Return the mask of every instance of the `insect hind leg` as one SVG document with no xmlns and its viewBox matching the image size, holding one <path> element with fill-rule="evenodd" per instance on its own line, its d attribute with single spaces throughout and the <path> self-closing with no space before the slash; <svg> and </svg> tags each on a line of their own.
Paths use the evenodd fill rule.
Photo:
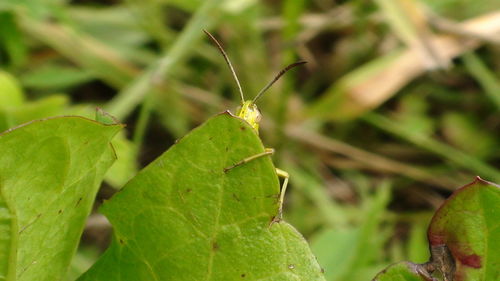
<svg viewBox="0 0 500 281">
<path fill-rule="evenodd" d="M 282 220 L 283 206 L 284 202 L 284 198 L 286 191 L 289 179 L 289 175 L 286 171 L 276 168 L 276 172 L 279 178 L 283 178 L 283 183 L 281 186 L 280 191 L 279 202 L 278 200 L 279 205 L 278 214 L 272 220 L 271 224 L 278 222 Z M 256 159 L 274 154 L 274 149 L 270 148 L 266 148 L 265 151 L 246 158 L 228 167 L 224 168 L 224 172 L 226 173 L 232 169 L 247 163 Z"/>
<path fill-rule="evenodd" d="M 253 160 L 266 156 L 274 154 L 274 152 L 275 152 L 273 148 L 266 148 L 264 152 L 256 154 L 252 156 L 246 158 L 228 167 L 224 168 L 224 172 L 226 173 L 230 170 L 237 167 L 247 163 Z"/>
<path fill-rule="evenodd" d="M 281 186 L 279 201 L 279 207 L 278 214 L 273 220 L 273 222 L 278 222 L 282 220 L 283 206 L 284 202 L 284 198 L 286 191 L 289 179 L 290 176 L 289 176 L 288 172 L 285 171 L 278 168 L 275 168 L 276 172 L 278 176 L 279 177 L 283 178 L 283 183 Z"/>
</svg>

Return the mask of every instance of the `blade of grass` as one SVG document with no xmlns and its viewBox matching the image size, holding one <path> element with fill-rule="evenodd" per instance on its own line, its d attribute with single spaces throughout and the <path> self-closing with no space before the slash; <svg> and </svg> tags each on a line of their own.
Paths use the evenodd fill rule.
<svg viewBox="0 0 500 281">
<path fill-rule="evenodd" d="M 136 128 L 133 135 L 134 153 L 135 157 L 137 158 L 139 152 L 142 145 L 147 128 L 153 109 L 153 103 L 154 99 L 153 95 L 148 95 L 142 104 L 137 121 Z"/>
<path fill-rule="evenodd" d="M 283 14 L 285 22 L 285 26 L 282 33 L 286 44 L 293 42 L 300 32 L 300 25 L 299 20 L 301 15 L 303 14 L 307 7 L 308 1 L 300 0 L 288 0 L 283 2 Z M 280 126 L 286 123 L 288 101 L 293 90 L 294 84 L 293 74 L 289 74 L 285 80 L 284 88 L 280 92 L 275 100 L 279 101 L 276 105 L 277 109 L 275 117 L 276 123 Z M 289 48 L 283 52 L 283 64 L 287 65 L 297 60 L 297 56 L 295 50 Z M 283 137 L 283 133 L 279 131 L 280 137 L 281 139 Z"/>
<path fill-rule="evenodd" d="M 429 253 L 427 249 L 428 245 L 427 240 L 427 236 L 426 236 L 428 221 L 417 221 L 412 223 L 411 229 L 409 234 L 409 238 L 407 246 L 407 250 L 408 260 L 417 263 L 423 263 L 427 261 L 429 257 Z"/>
<path fill-rule="evenodd" d="M 464 54 L 462 58 L 465 65 L 470 74 L 474 77 L 484 90 L 487 95 L 492 101 L 496 106 L 499 111 L 500 109 L 500 81 L 495 76 L 493 72 L 489 70 L 479 57 L 472 52 Z"/>
<path fill-rule="evenodd" d="M 375 195 L 369 199 L 364 201 L 366 204 L 363 216 L 363 220 L 354 236 L 356 236 L 353 242 L 351 253 L 345 253 L 342 259 L 341 265 L 332 275 L 332 280 L 350 280 L 349 275 L 354 271 L 364 266 L 366 266 L 372 257 L 377 255 L 382 245 L 376 245 L 380 247 L 373 247 L 373 241 L 381 236 L 380 230 L 380 226 L 384 220 L 384 215 L 386 212 L 386 208 L 391 198 L 391 189 L 392 185 L 389 181 L 384 181 L 377 186 Z"/>
<path fill-rule="evenodd" d="M 20 10 L 16 14 L 21 28 L 30 36 L 48 45 L 76 64 L 90 71 L 111 85 L 118 88 L 122 87 L 128 83 L 139 71 L 135 66 L 130 64 L 122 58 L 112 49 L 93 38 L 66 25 L 43 21 L 30 16 Z"/>
<path fill-rule="evenodd" d="M 326 191 L 323 184 L 309 172 L 307 172 L 293 164 L 290 163 L 284 167 L 293 175 L 292 183 L 294 184 L 294 187 L 301 191 L 306 196 L 310 198 L 310 199 L 318 209 L 323 218 L 325 224 L 330 227 L 341 228 L 345 228 L 347 225 L 348 218 L 345 213 L 345 210 L 330 197 Z"/>
<path fill-rule="evenodd" d="M 108 106 L 110 111 L 120 118 L 124 118 L 135 106 L 142 101 L 142 106 L 138 118 L 137 128 L 134 133 L 133 140 L 137 154 L 142 144 L 147 127 L 153 108 L 154 96 L 151 91 L 156 91 L 155 84 L 159 84 L 162 79 L 187 55 L 190 48 L 187 46 L 191 46 L 201 37 L 203 29 L 212 23 L 211 15 L 217 7 L 217 1 L 207 1 L 204 5 L 200 7 L 183 30 L 174 44 L 171 48 L 159 61 L 128 87 L 118 94 L 116 98 L 109 102 Z M 148 80 L 150 83 L 145 84 Z"/>
<path fill-rule="evenodd" d="M 480 41 L 487 42 L 494 44 L 500 44 L 500 37 L 497 33 L 489 34 L 488 32 L 484 32 L 484 29 L 475 29 L 467 28 L 462 25 L 458 22 L 442 17 L 429 8 L 426 11 L 428 22 L 436 29 L 441 32 L 455 35 L 459 37 L 470 39 L 475 39 Z"/>
<path fill-rule="evenodd" d="M 500 171 L 486 163 L 460 150 L 454 148 L 446 144 L 420 134 L 416 134 L 411 132 L 405 127 L 399 124 L 399 123 L 377 113 L 368 113 L 363 116 L 362 120 L 382 130 L 408 141 L 418 146 L 436 154 L 465 169 L 477 173 L 478 175 L 496 182 L 500 181 Z"/>
<path fill-rule="evenodd" d="M 287 127 L 286 132 L 287 136 L 300 141 L 304 143 L 312 145 L 321 149 L 342 155 L 374 168 L 380 171 L 389 172 L 406 176 L 415 180 L 436 185 L 448 190 L 455 186 L 459 186 L 460 184 L 446 177 L 440 177 L 426 170 L 397 161 L 375 154 L 347 144 L 298 127 Z"/>
<path fill-rule="evenodd" d="M 425 15 L 420 6 L 415 0 L 403 0 L 399 1 L 385 0 L 378 0 L 376 1 L 387 22 L 391 27 L 394 32 L 409 48 L 413 49 L 421 54 L 428 69 L 432 69 L 438 67 L 445 68 L 449 63 L 449 59 L 445 60 L 437 53 L 431 40 L 433 36 L 427 23 Z"/>
<path fill-rule="evenodd" d="M 0 12 L 0 45 L 3 45 L 7 54 L 9 58 L 9 66 L 13 68 L 17 67 L 21 65 L 26 61 L 27 57 L 27 48 L 19 28 L 15 22 L 14 16 L 9 12 Z M 0 56 L 0 60 L 2 59 Z"/>
<path fill-rule="evenodd" d="M 142 1 L 126 0 L 125 2 L 130 9 L 137 14 L 136 19 L 140 22 L 140 26 L 157 42 L 163 47 L 170 45 L 170 41 L 172 36 L 172 32 L 165 26 L 162 5 L 165 5 L 159 1 Z"/>
<path fill-rule="evenodd" d="M 204 35 L 201 29 L 206 29 L 213 24 L 217 14 L 217 10 L 221 3 L 216 0 L 208 0 L 203 3 L 196 12 L 170 49 L 155 63 L 148 67 L 146 71 L 123 90 L 105 106 L 106 110 L 121 120 L 128 115 L 137 105 L 141 103 L 154 86 L 158 85 L 170 72 L 174 71 L 176 66 L 188 55 L 196 44 Z"/>
</svg>

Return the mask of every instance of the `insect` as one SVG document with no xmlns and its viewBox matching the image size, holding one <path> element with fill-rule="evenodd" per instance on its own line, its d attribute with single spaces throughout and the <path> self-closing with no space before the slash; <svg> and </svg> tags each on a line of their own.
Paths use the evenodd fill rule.
<svg viewBox="0 0 500 281">
<path fill-rule="evenodd" d="M 222 46 L 214 36 L 210 32 L 203 30 L 206 34 L 215 44 L 225 60 L 237 85 L 241 100 L 241 105 L 237 111 L 236 116 L 248 122 L 255 130 L 258 135 L 259 126 L 262 116 L 256 104 L 257 100 L 283 75 L 292 68 L 306 63 L 305 61 L 301 61 L 290 64 L 283 69 L 251 100 L 245 100 L 242 88 L 236 73 L 230 61 L 230 60 Z M 273 222 L 281 221 L 282 217 L 284 198 L 289 179 L 289 175 L 286 171 L 276 168 L 276 172 L 279 177 L 283 178 L 283 185 L 282 183 L 279 199 L 279 206 L 278 215 L 273 220 Z M 264 152 L 248 157 L 224 169 L 226 173 L 235 168 L 256 159 L 274 154 L 275 150 L 272 148 L 266 148 Z"/>
</svg>

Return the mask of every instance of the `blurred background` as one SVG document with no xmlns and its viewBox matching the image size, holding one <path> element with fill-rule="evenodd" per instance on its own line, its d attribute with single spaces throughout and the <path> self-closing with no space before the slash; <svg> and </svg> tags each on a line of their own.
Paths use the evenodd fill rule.
<svg viewBox="0 0 500 281">
<path fill-rule="evenodd" d="M 223 59 L 201 30 L 208 29 L 221 41 L 233 62 L 247 97 L 252 98 L 284 65 L 304 59 L 309 63 L 288 73 L 258 102 L 264 118 L 260 134 L 266 146 L 275 148 L 274 163 L 291 174 L 284 217 L 306 237 L 324 270 L 328 280 L 345 281 L 369 280 L 390 263 L 402 260 L 426 262 L 428 255 L 425 231 L 433 212 L 453 190 L 472 181 L 475 175 L 499 183 L 500 173 L 500 0 L 376 0 L 335 1 L 331 0 L 226 0 L 0 0 L 0 131 L 30 120 L 59 115 L 75 114 L 93 117 L 97 105 L 128 126 L 114 141 L 118 157 L 99 193 L 95 208 L 125 184 L 136 172 L 169 148 L 176 140 L 212 116 L 227 109 L 235 110 L 240 101 L 235 84 Z M 89 220 L 80 249 L 75 257 L 67 280 L 73 280 L 90 266 L 107 246 L 112 229 L 102 216 L 93 213 Z"/>
</svg>

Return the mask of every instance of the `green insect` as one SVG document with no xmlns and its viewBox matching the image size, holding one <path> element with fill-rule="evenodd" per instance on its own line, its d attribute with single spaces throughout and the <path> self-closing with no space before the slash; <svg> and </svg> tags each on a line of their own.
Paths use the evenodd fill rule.
<svg viewBox="0 0 500 281">
<path fill-rule="evenodd" d="M 225 51 L 222 46 L 212 34 L 205 30 L 204 31 L 207 35 L 215 44 L 221 53 L 228 66 L 237 85 L 241 99 L 241 105 L 238 109 L 236 116 L 248 122 L 255 130 L 258 135 L 259 126 L 262 116 L 256 104 L 256 102 L 277 80 L 289 70 L 295 67 L 306 63 L 305 61 L 301 61 L 288 65 L 283 69 L 251 100 L 245 100 L 242 88 L 236 73 Z M 284 179 L 281 188 L 279 200 L 279 209 L 278 214 L 273 221 L 274 222 L 280 221 L 282 217 L 284 198 L 289 179 L 289 175 L 286 171 L 276 168 L 276 172 L 278 176 Z M 229 172 L 232 169 L 256 159 L 273 154 L 275 150 L 272 148 L 266 148 L 264 152 L 248 157 L 224 169 L 225 172 Z"/>
</svg>

